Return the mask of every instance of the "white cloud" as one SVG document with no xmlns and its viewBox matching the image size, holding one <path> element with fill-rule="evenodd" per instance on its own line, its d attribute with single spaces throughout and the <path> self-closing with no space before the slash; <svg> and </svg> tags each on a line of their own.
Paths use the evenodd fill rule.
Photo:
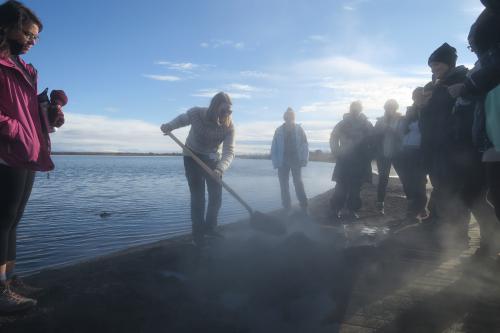
<svg viewBox="0 0 500 333">
<path fill-rule="evenodd" d="M 265 90 L 246 84 L 237 83 L 233 83 L 226 86 L 225 85 L 225 89 L 214 89 L 216 88 L 208 89 L 201 89 L 191 96 L 199 97 L 210 98 L 220 91 L 223 91 L 230 95 L 231 98 L 236 99 L 249 99 L 253 98 L 252 93 L 262 92 L 266 92 Z"/>
<path fill-rule="evenodd" d="M 103 110 L 106 112 L 111 113 L 115 113 L 119 112 L 119 109 L 115 107 L 105 107 Z"/>
<path fill-rule="evenodd" d="M 191 63 L 190 62 L 182 63 L 174 63 L 167 61 L 157 61 L 156 64 L 159 65 L 167 66 L 168 69 L 180 71 L 182 72 L 187 71 L 191 71 L 200 67 L 200 65 Z"/>
<path fill-rule="evenodd" d="M 332 98 L 302 106 L 299 111 L 307 113 L 313 113 L 317 116 L 335 116 L 339 121 L 342 114 L 346 113 L 350 103 L 355 100 L 361 100 L 363 104 L 365 113 L 369 118 L 374 119 L 382 114 L 383 105 L 388 99 L 393 98 L 399 102 L 400 106 L 400 112 L 404 113 L 406 107 L 412 104 L 411 96 L 414 89 L 418 86 L 422 86 L 428 82 L 428 79 L 421 77 L 402 77 L 394 75 L 386 75 L 362 80 L 358 79 L 352 80 L 334 80 L 318 83 L 321 87 L 326 88 L 332 91 Z"/>
<path fill-rule="evenodd" d="M 290 76 L 301 78 L 292 89 L 308 88 L 315 92 L 316 98 L 311 102 L 302 105 L 298 110 L 308 119 L 327 119 L 337 122 L 348 109 L 351 102 L 360 99 L 363 103 L 365 112 L 372 120 L 381 115 L 384 102 L 391 98 L 395 98 L 401 106 L 400 111 L 404 114 L 406 106 L 412 103 L 411 97 L 413 89 L 427 83 L 430 79 L 430 73 L 428 69 L 422 67 L 399 70 L 397 74 L 390 72 L 368 63 L 342 56 L 305 60 L 291 66 Z"/>
<path fill-rule="evenodd" d="M 476 7 L 464 8 L 464 10 L 465 12 L 470 13 L 475 15 L 479 15 L 484 9 L 484 7 L 482 6 L 474 6 Z"/>
<path fill-rule="evenodd" d="M 181 62 L 177 63 L 168 61 L 161 60 L 163 61 L 158 61 L 154 63 L 157 65 L 165 66 L 167 69 L 180 72 L 187 73 L 191 73 L 194 71 L 206 70 L 217 66 L 213 65 L 207 64 L 197 64 L 189 62 Z"/>
<path fill-rule="evenodd" d="M 247 71 L 241 71 L 240 74 L 242 76 L 253 78 L 261 78 L 263 79 L 272 77 L 271 76 L 271 75 L 267 73 L 259 71 L 245 70 Z"/>
<path fill-rule="evenodd" d="M 242 123 L 236 123 L 235 126 L 237 141 L 246 142 L 265 142 L 270 143 L 277 127 L 281 126 L 283 122 L 281 121 L 258 121 Z M 297 117 L 297 123 L 299 123 L 305 131 L 310 142 L 325 143 L 329 141 L 330 134 L 337 121 L 341 119 L 341 116 L 332 120 L 322 121 L 301 120 L 301 116 L 300 113 Z"/>
<path fill-rule="evenodd" d="M 366 3 L 372 1 L 370 0 L 351 0 L 343 4 L 342 8 L 347 11 L 354 11 L 358 9 L 361 4 Z"/>
<path fill-rule="evenodd" d="M 317 102 L 307 105 L 301 106 L 299 110 L 300 113 L 327 113 L 342 112 L 346 109 L 346 105 L 345 101 L 340 101 Z"/>
<path fill-rule="evenodd" d="M 66 113 L 66 124 L 52 136 L 52 143 L 53 151 L 66 152 L 119 152 L 154 153 L 181 152 L 180 148 L 170 139 L 162 134 L 159 128 L 161 124 L 154 124 L 134 119 L 120 119 L 104 116 Z M 236 154 L 255 153 L 264 153 L 268 151 L 270 142 L 276 128 L 282 123 L 276 120 L 275 122 L 236 123 L 237 142 L 236 149 Z M 190 127 L 185 127 L 174 131 L 175 135 L 183 142 L 186 138 Z M 306 126 L 306 131 L 315 127 Z M 313 134 L 311 138 L 318 136 Z"/>
<path fill-rule="evenodd" d="M 245 44 L 242 42 L 238 42 L 234 44 L 234 47 L 237 49 L 243 49 L 245 48 Z"/>
<path fill-rule="evenodd" d="M 323 43 L 329 41 L 329 38 L 325 35 L 310 35 L 307 40 L 310 41 L 314 42 L 318 42 Z"/>
<path fill-rule="evenodd" d="M 177 76 L 167 75 L 159 75 L 147 74 L 143 74 L 143 78 L 144 77 L 154 80 L 160 81 L 164 81 L 173 82 L 181 80 L 181 78 Z"/>
<path fill-rule="evenodd" d="M 228 85 L 229 89 L 241 91 L 248 92 L 254 92 L 258 90 L 257 88 L 249 85 L 243 84 L 234 83 L 232 84 Z"/>
<path fill-rule="evenodd" d="M 191 95 L 195 97 L 211 98 L 216 94 L 221 91 L 225 90 L 209 89 L 200 89 L 195 93 Z M 247 93 L 230 91 L 225 91 L 228 95 L 229 94 L 232 99 L 251 99 L 252 97 L 251 95 Z"/>
<path fill-rule="evenodd" d="M 215 49 L 225 47 L 230 47 L 239 50 L 241 50 L 245 48 L 245 43 L 240 41 L 224 40 L 218 39 L 214 39 L 209 42 L 203 42 L 199 45 L 203 48 L 213 48 Z"/>
<path fill-rule="evenodd" d="M 384 75 L 385 72 L 369 64 L 350 58 L 342 56 L 335 56 L 331 57 L 306 60 L 292 66 L 297 73 L 303 77 L 319 76 L 323 77 L 328 76 L 347 76 L 351 77 L 355 76 L 370 77 Z"/>
<path fill-rule="evenodd" d="M 77 114 L 68 112 L 66 115 L 66 124 L 52 136 L 53 151 L 105 152 L 153 152 L 157 153 L 164 152 L 180 151 L 172 141 L 163 136 L 159 128 L 161 124 L 152 124 L 141 120 L 131 119 L 120 119 L 103 116 Z M 187 127 L 176 131 L 177 134 L 183 141 L 187 134 Z"/>
</svg>

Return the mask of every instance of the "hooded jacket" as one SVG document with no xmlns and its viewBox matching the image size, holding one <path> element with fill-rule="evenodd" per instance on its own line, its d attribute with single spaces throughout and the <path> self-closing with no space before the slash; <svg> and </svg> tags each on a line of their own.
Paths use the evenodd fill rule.
<svg viewBox="0 0 500 333">
<path fill-rule="evenodd" d="M 480 15 L 476 21 L 472 26 L 469 35 L 469 41 L 471 46 L 478 56 L 480 67 L 466 80 L 462 95 L 466 97 L 473 96 L 484 95 L 497 86 L 500 82 L 500 11 L 494 11 L 487 7 Z M 496 6 L 500 8 L 500 1 L 496 1 Z"/>
<path fill-rule="evenodd" d="M 371 182 L 371 164 L 372 148 L 369 142 L 369 138 L 373 135 L 373 126 L 364 114 L 361 114 L 356 117 L 349 113 L 346 113 L 343 118 L 334 128 L 331 134 L 330 141 L 331 150 L 336 162 L 332 178 L 333 181 L 342 182 L 349 182 L 355 179 L 364 182 L 364 181 Z"/>
<path fill-rule="evenodd" d="M 366 153 L 366 138 L 372 134 L 373 129 L 373 125 L 370 123 L 365 115 L 361 113 L 356 117 L 349 113 L 343 115 L 343 120 L 338 123 L 334 128 L 331 134 L 330 143 L 331 150 L 334 157 L 340 157 L 352 154 L 360 154 L 361 152 Z"/>
<path fill-rule="evenodd" d="M 54 165 L 50 157 L 50 139 L 48 133 L 48 119 L 39 109 L 37 94 L 37 70 L 31 65 L 25 63 L 22 59 L 18 58 L 21 69 L 9 58 L 0 58 L 0 159 L 12 167 L 24 168 L 36 171 L 48 171 L 53 169 Z"/>
<path fill-rule="evenodd" d="M 425 153 L 434 152 L 447 151 L 452 143 L 453 135 L 453 129 L 451 116 L 456 99 L 451 96 L 448 91 L 448 87 L 455 84 L 465 82 L 468 70 L 464 65 L 450 69 L 444 78 L 435 82 L 428 84 L 426 87 L 432 86 L 432 95 L 426 106 L 422 108 L 420 115 L 419 125 L 422 137 L 421 147 Z"/>
<path fill-rule="evenodd" d="M 271 157 L 274 169 L 279 168 L 284 166 L 285 160 L 285 128 L 286 124 L 284 124 L 277 128 L 274 135 L 271 147 Z M 293 132 L 295 136 L 295 142 L 298 162 L 297 166 L 304 167 L 306 166 L 309 158 L 309 151 L 307 138 L 305 133 L 302 127 L 298 124 L 294 124 Z"/>
<path fill-rule="evenodd" d="M 387 158 L 392 158 L 401 150 L 402 140 L 401 125 L 402 127 L 402 115 L 399 113 L 397 113 L 393 116 L 389 118 L 386 114 L 382 117 L 378 118 L 374 128 L 375 138 L 377 145 L 377 156 Z"/>
</svg>

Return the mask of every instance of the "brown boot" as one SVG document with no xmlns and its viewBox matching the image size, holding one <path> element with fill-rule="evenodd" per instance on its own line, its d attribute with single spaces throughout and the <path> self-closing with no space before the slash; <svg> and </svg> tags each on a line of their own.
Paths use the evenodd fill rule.
<svg viewBox="0 0 500 333">
<path fill-rule="evenodd" d="M 26 284 L 19 276 L 15 275 L 8 281 L 9 288 L 15 293 L 26 297 L 31 297 L 35 296 L 40 293 L 43 289 L 41 288 L 31 286 Z"/>
<path fill-rule="evenodd" d="M 16 312 L 23 311 L 33 308 L 37 304 L 36 300 L 24 297 L 13 292 L 5 282 L 0 282 L 0 313 L 8 314 Z"/>
</svg>

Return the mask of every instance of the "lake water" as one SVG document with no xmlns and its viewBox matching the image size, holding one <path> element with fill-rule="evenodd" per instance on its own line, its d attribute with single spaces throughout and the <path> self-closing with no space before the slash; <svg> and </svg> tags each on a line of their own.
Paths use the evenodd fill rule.
<svg viewBox="0 0 500 333">
<path fill-rule="evenodd" d="M 18 230 L 18 271 L 22 273 L 34 272 L 43 268 L 71 263 L 120 250 L 128 247 L 152 242 L 190 232 L 189 193 L 184 174 L 182 157 L 126 157 L 104 156 L 55 156 L 56 169 L 47 177 L 47 173 L 38 173 L 33 192 Z M 223 179 L 254 208 L 264 212 L 280 208 L 281 202 L 277 171 L 273 169 L 270 160 L 252 160 L 236 159 Z M 312 162 L 303 171 L 303 178 L 308 198 L 332 188 L 331 176 L 333 164 Z M 246 210 L 224 191 L 219 224 L 231 223 L 248 216 Z M 103 219 L 100 214 L 104 212 L 111 214 Z M 291 183 L 292 199 L 296 201 Z"/>
</svg>

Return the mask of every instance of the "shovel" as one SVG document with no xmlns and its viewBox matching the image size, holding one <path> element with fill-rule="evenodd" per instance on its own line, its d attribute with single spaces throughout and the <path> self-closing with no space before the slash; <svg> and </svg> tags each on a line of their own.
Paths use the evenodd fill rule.
<svg viewBox="0 0 500 333">
<path fill-rule="evenodd" d="M 205 172 L 231 194 L 250 214 L 250 225 L 255 229 L 273 235 L 280 235 L 285 233 L 286 229 L 281 220 L 277 219 L 277 218 L 260 212 L 255 210 L 251 207 L 228 185 L 210 168 L 172 133 L 166 134 L 174 141 L 201 167 L 202 167 Z"/>
</svg>

